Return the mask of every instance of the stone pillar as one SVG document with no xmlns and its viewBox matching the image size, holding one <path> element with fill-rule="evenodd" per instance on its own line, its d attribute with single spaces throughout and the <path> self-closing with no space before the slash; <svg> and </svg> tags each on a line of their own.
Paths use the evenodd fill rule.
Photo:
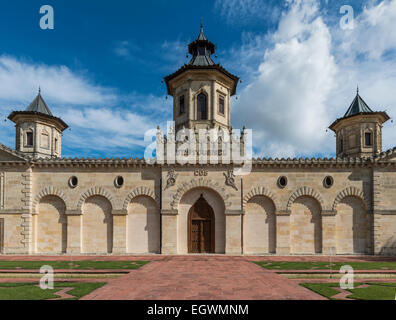
<svg viewBox="0 0 396 320">
<path fill-rule="evenodd" d="M 126 253 L 127 251 L 127 210 L 114 210 L 112 211 L 113 217 L 113 246 L 112 253 L 119 254 Z"/>
<path fill-rule="evenodd" d="M 69 254 L 78 254 L 82 253 L 82 227 L 83 229 L 82 222 L 82 216 L 81 212 L 77 212 L 69 210 L 66 211 L 67 221 L 67 247 L 66 252 Z"/>
<path fill-rule="evenodd" d="M 376 255 L 380 255 L 382 250 L 381 227 L 381 215 L 378 210 L 381 204 L 381 185 L 383 177 L 382 173 L 373 169 L 372 177 L 373 189 L 372 196 L 373 194 L 372 203 L 372 211 L 373 217 L 371 217 L 372 221 L 372 232 L 370 236 L 370 240 L 372 241 L 372 252 Z"/>
<path fill-rule="evenodd" d="M 161 219 L 162 237 L 161 242 L 162 246 L 161 251 L 162 254 L 178 254 L 178 244 L 177 246 L 178 238 L 178 212 L 175 210 L 161 210 Z"/>
<path fill-rule="evenodd" d="M 322 253 L 328 255 L 335 255 L 336 253 L 336 211 L 324 210 L 322 212 Z"/>
<path fill-rule="evenodd" d="M 33 211 L 32 204 L 33 179 L 32 167 L 28 167 L 25 172 L 22 173 L 22 209 L 21 221 L 22 235 L 23 236 L 22 243 L 23 247 L 20 253 L 27 254 L 34 253 L 33 242 L 32 243 L 33 222 L 32 215 Z M 6 184 L 5 186 L 3 190 L 5 190 Z"/>
<path fill-rule="evenodd" d="M 374 247 L 373 250 L 374 255 L 381 255 L 382 253 L 381 224 L 382 217 L 381 214 L 376 214 L 374 211 L 373 216 L 372 235 L 372 239 Z"/>
<path fill-rule="evenodd" d="M 242 223 L 242 217 L 243 211 L 239 210 L 227 210 L 225 213 L 225 237 L 226 235 L 225 252 L 227 254 L 234 254 L 238 255 L 242 254 L 242 229 L 241 231 Z"/>
<path fill-rule="evenodd" d="M 289 211 L 277 211 L 276 216 L 276 254 L 281 255 L 285 255 L 290 254 L 290 216 L 291 212 Z"/>
</svg>

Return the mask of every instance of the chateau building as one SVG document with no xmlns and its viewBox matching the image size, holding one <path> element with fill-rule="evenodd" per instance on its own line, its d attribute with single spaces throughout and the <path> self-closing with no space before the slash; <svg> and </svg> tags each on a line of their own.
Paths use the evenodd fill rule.
<svg viewBox="0 0 396 320">
<path fill-rule="evenodd" d="M 231 254 L 279 254 L 359 254 L 396 255 L 396 149 L 382 152 L 382 125 L 390 119 L 386 112 L 374 112 L 364 101 L 358 92 L 347 112 L 330 126 L 336 136 L 336 158 L 288 159 L 253 159 L 251 173 L 246 175 L 234 175 L 234 168 L 241 166 L 232 161 L 206 164 L 157 163 L 141 159 L 62 158 L 62 133 L 68 126 L 63 120 L 53 115 L 40 92 L 25 111 L 12 111 L 8 118 L 15 123 L 15 150 L 0 144 L 0 251 L 5 254 L 139 254 L 150 253 L 173 254 L 204 253 Z M 173 98 L 173 117 L 176 132 L 186 129 L 214 128 L 231 132 L 230 99 L 236 92 L 239 79 L 213 60 L 216 46 L 205 37 L 202 27 L 198 38 L 187 47 L 192 59 L 177 71 L 165 78 L 168 92 Z"/>
</svg>

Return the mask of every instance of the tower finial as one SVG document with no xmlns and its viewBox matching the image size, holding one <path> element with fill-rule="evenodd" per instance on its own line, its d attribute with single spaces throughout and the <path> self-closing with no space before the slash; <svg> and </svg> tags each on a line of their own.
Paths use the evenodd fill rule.
<svg viewBox="0 0 396 320">
<path fill-rule="evenodd" d="M 203 18 L 201 15 L 201 33 L 203 30 Z"/>
<path fill-rule="evenodd" d="M 41 87 L 39 85 L 38 94 L 41 94 Z"/>
<path fill-rule="evenodd" d="M 359 86 L 357 84 L 357 94 L 359 94 Z"/>
</svg>

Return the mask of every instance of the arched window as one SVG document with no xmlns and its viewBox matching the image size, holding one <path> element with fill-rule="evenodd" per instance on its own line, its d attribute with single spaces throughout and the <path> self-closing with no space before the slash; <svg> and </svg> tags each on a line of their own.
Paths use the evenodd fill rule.
<svg viewBox="0 0 396 320">
<path fill-rule="evenodd" d="M 200 93 L 197 97 L 197 120 L 207 120 L 207 98 L 205 94 L 204 93 Z"/>
</svg>

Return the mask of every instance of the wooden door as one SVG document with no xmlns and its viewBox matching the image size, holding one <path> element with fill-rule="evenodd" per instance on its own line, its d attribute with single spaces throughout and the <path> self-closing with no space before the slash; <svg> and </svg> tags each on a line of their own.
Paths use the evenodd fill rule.
<svg viewBox="0 0 396 320">
<path fill-rule="evenodd" d="M 209 220 L 202 220 L 201 223 L 202 227 L 201 240 L 201 253 L 211 253 L 212 251 L 211 244 L 212 246 L 211 235 L 211 221 Z"/>
<path fill-rule="evenodd" d="M 201 251 L 201 226 L 200 221 L 196 220 L 193 220 L 191 226 L 191 252 L 194 253 L 200 253 Z"/>
<path fill-rule="evenodd" d="M 213 209 L 211 207 L 201 195 L 197 202 L 192 206 L 189 212 L 188 221 L 188 247 L 189 253 L 214 253 L 215 249 L 214 242 L 215 222 Z"/>
</svg>

